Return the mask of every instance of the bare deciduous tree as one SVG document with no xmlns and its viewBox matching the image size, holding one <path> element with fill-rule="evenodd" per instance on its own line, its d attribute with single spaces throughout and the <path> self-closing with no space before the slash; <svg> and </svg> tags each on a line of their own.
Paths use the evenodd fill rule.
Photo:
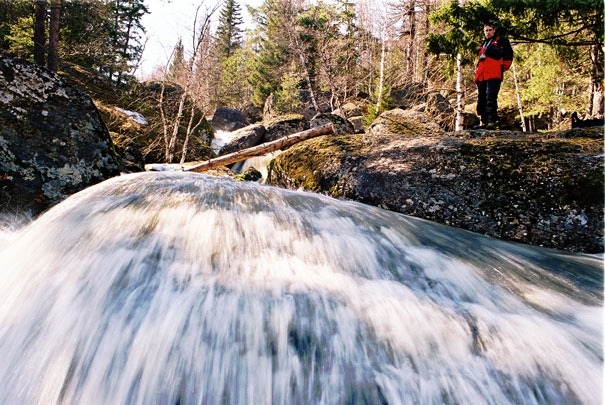
<svg viewBox="0 0 605 405">
<path fill-rule="evenodd" d="M 206 110 L 196 121 L 195 117 L 196 109 L 199 105 L 199 93 L 192 90 L 196 87 L 195 83 L 203 82 L 203 72 L 196 71 L 196 62 L 201 54 L 207 54 L 210 46 L 210 25 L 212 15 L 216 12 L 218 5 L 211 8 L 206 8 L 204 14 L 200 17 L 200 12 L 203 2 L 196 9 L 192 34 L 192 53 L 185 66 L 180 77 L 174 79 L 182 88 L 182 92 L 179 97 L 176 108 L 176 114 L 173 119 L 169 120 L 166 110 L 165 86 L 169 69 L 166 67 L 163 79 L 159 103 L 163 130 L 165 158 L 166 162 L 173 162 L 176 152 L 176 146 L 181 125 L 185 117 L 187 99 L 192 103 L 187 109 L 190 114 L 186 128 L 181 155 L 181 164 L 186 160 L 189 141 L 192 133 L 202 124 Z M 173 51 L 171 58 L 175 55 Z"/>
</svg>

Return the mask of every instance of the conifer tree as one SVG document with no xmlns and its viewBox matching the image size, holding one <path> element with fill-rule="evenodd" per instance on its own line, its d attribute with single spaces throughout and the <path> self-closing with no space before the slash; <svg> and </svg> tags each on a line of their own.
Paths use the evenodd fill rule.
<svg viewBox="0 0 605 405">
<path fill-rule="evenodd" d="M 252 72 L 248 79 L 253 89 L 251 100 L 256 106 L 262 106 L 269 95 L 276 92 L 280 87 L 283 75 L 287 69 L 292 58 L 292 54 L 287 35 L 284 31 L 287 19 L 286 12 L 291 11 L 284 9 L 284 0 L 265 0 L 259 8 L 250 10 L 254 21 L 258 27 L 255 40 L 258 53 L 252 64 Z"/>
<path fill-rule="evenodd" d="M 240 7 L 235 0 L 226 0 L 225 6 L 220 13 L 218 27 L 216 33 L 215 45 L 219 58 L 222 59 L 230 57 L 235 51 L 241 48 L 242 42 L 242 34 L 241 25 L 244 23 L 240 11 Z"/>
<path fill-rule="evenodd" d="M 136 69 L 144 48 L 142 41 L 142 34 L 146 33 L 142 23 L 142 17 L 149 12 L 143 0 L 114 0 L 109 3 L 110 9 L 113 15 L 113 27 L 111 38 L 114 51 L 115 65 L 110 67 L 109 78 L 115 75 L 117 85 L 121 83 L 123 75 L 131 71 Z"/>
<path fill-rule="evenodd" d="M 186 74 L 187 70 L 187 63 L 185 59 L 185 53 L 183 43 L 180 37 L 174 49 L 171 63 L 168 74 L 170 79 L 178 83 Z"/>
<path fill-rule="evenodd" d="M 548 7 L 542 2 L 530 2 L 518 0 L 491 0 L 480 2 L 469 2 L 462 8 L 456 0 L 447 3 L 432 15 L 433 24 L 444 24 L 447 28 L 446 32 L 428 35 L 428 49 L 435 54 L 447 54 L 454 55 L 459 52 L 463 57 L 463 62 L 473 63 L 478 39 L 482 38 L 483 23 L 490 21 L 500 26 L 500 33 L 509 36 L 512 42 L 524 44 L 539 43 L 546 44 L 558 48 L 584 48 L 591 65 L 590 73 L 586 73 L 590 79 L 588 91 L 590 95 L 587 101 L 587 114 L 594 116 L 602 116 L 604 107 L 603 69 L 604 59 L 602 50 L 604 39 L 603 0 L 586 0 L 574 2 L 559 0 L 548 1 Z M 560 57 L 564 58 L 568 52 L 562 52 Z"/>
</svg>

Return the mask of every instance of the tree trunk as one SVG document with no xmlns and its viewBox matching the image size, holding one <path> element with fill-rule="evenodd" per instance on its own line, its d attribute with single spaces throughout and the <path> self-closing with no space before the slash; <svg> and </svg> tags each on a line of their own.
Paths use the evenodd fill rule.
<svg viewBox="0 0 605 405">
<path fill-rule="evenodd" d="M 604 70 L 603 66 L 604 62 L 604 54 L 600 44 L 596 44 L 592 46 L 591 58 L 592 66 L 590 82 L 590 96 L 587 114 L 591 117 L 603 117 L 604 113 L 604 93 L 603 82 Z"/>
<path fill-rule="evenodd" d="M 204 119 L 204 114 L 202 114 L 199 120 L 194 125 L 195 113 L 195 106 L 194 104 L 191 106 L 189 122 L 187 127 L 185 139 L 183 143 L 180 164 L 185 163 L 187 156 L 189 140 L 194 131 L 201 125 Z"/>
<path fill-rule="evenodd" d="M 413 78 L 416 70 L 416 63 L 417 59 L 416 50 L 416 1 L 412 0 L 409 5 L 409 8 L 407 12 L 408 16 L 409 26 L 409 42 L 407 50 L 407 72 L 408 78 Z"/>
<path fill-rule="evenodd" d="M 416 76 L 415 74 L 416 80 L 425 85 L 428 81 L 428 75 L 430 63 L 430 58 L 426 46 L 419 46 L 419 62 L 417 63 Z M 429 20 L 429 16 L 432 11 L 431 4 L 431 0 L 425 0 L 423 3 L 424 12 L 422 16 L 422 22 L 421 27 L 422 31 L 421 36 L 424 41 L 427 37 L 431 29 L 431 25 Z"/>
<path fill-rule="evenodd" d="M 34 39 L 34 63 L 41 66 L 45 66 L 46 31 L 46 21 L 47 1 L 43 0 L 37 0 L 35 3 L 35 8 Z"/>
<path fill-rule="evenodd" d="M 224 166 L 238 162 L 255 156 L 259 156 L 294 145 L 299 142 L 319 136 L 335 133 L 334 124 L 328 124 L 323 126 L 312 128 L 308 130 L 286 136 L 276 140 L 215 158 L 199 164 L 183 169 L 185 171 L 201 172 L 215 168 L 220 166 Z"/>
<path fill-rule="evenodd" d="M 461 131 L 463 128 L 464 97 L 463 69 L 462 62 L 462 56 L 459 52 L 456 57 L 457 75 L 456 85 L 457 97 L 456 111 L 455 126 L 455 131 Z M 462 8 L 465 6 L 465 0 L 459 0 L 459 4 Z"/>
<path fill-rule="evenodd" d="M 51 0 L 50 22 L 49 29 L 49 41 L 48 62 L 48 67 L 52 72 L 57 72 L 58 68 L 58 58 L 59 36 L 60 24 L 61 4 L 61 0 Z"/>
<path fill-rule="evenodd" d="M 166 160 L 166 163 L 172 163 L 175 152 L 176 143 L 178 136 L 179 129 L 182 118 L 186 100 L 188 95 L 188 87 L 186 87 L 180 97 L 178 107 L 177 114 L 173 123 L 172 132 L 168 141 Z M 189 75 L 187 80 L 188 84 L 190 82 Z"/>
<path fill-rule="evenodd" d="M 520 119 L 521 123 L 522 131 L 526 133 L 527 129 L 525 122 L 522 105 L 520 94 L 517 77 L 515 66 L 513 64 L 512 69 L 512 70 L 514 82 L 516 93 L 517 102 L 520 115 Z"/>
<path fill-rule="evenodd" d="M 310 97 L 314 108 L 315 109 L 315 113 L 319 113 L 319 107 L 316 98 L 315 93 L 313 88 L 314 78 L 312 78 L 307 65 L 305 56 L 301 50 L 299 56 L 302 66 L 304 70 L 305 78 L 308 84 L 308 88 Z"/>
<path fill-rule="evenodd" d="M 378 116 L 382 111 L 382 102 L 384 86 L 385 67 L 386 47 L 386 33 L 387 32 L 383 31 L 383 35 L 381 47 L 381 55 L 379 76 L 378 91 L 376 103 L 376 115 Z"/>
<path fill-rule="evenodd" d="M 457 74 L 456 87 L 457 97 L 456 110 L 455 127 L 455 131 L 459 131 L 463 130 L 463 125 L 464 99 L 464 87 L 463 80 L 462 61 L 461 63 L 462 58 L 461 54 L 457 54 L 456 62 L 457 64 Z"/>
</svg>

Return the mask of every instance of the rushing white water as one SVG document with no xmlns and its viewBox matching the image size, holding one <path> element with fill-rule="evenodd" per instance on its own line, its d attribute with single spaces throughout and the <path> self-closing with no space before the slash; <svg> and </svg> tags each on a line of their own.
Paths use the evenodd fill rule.
<svg viewBox="0 0 605 405">
<path fill-rule="evenodd" d="M 268 176 L 268 171 L 267 167 L 271 160 L 279 155 L 283 151 L 279 150 L 267 154 L 250 158 L 241 162 L 235 163 L 232 167 L 233 173 L 244 173 L 247 169 L 252 167 L 256 169 L 261 173 L 263 182 Z M 222 131 L 216 131 L 211 146 L 217 154 L 223 146 L 231 141 L 234 136 L 234 132 Z"/>
<path fill-rule="evenodd" d="M 216 130 L 213 138 L 211 142 L 211 147 L 217 154 L 223 146 L 231 141 L 233 137 L 234 132 L 224 131 L 220 130 Z"/>
<path fill-rule="evenodd" d="M 602 404 L 602 266 L 599 258 L 511 244 L 360 204 L 192 173 L 162 172 L 122 176 L 90 188 L 67 199 L 18 233 L 0 253 L 0 404 L 404 404 Z"/>
</svg>

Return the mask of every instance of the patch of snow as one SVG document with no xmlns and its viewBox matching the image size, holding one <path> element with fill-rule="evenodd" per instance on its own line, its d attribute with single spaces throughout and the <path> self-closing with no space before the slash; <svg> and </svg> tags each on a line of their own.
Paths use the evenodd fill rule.
<svg viewBox="0 0 605 405">
<path fill-rule="evenodd" d="M 145 117 L 141 114 L 140 113 L 127 110 L 118 107 L 114 107 L 114 109 L 128 116 L 134 121 L 142 125 L 148 125 L 148 122 Z"/>
</svg>

